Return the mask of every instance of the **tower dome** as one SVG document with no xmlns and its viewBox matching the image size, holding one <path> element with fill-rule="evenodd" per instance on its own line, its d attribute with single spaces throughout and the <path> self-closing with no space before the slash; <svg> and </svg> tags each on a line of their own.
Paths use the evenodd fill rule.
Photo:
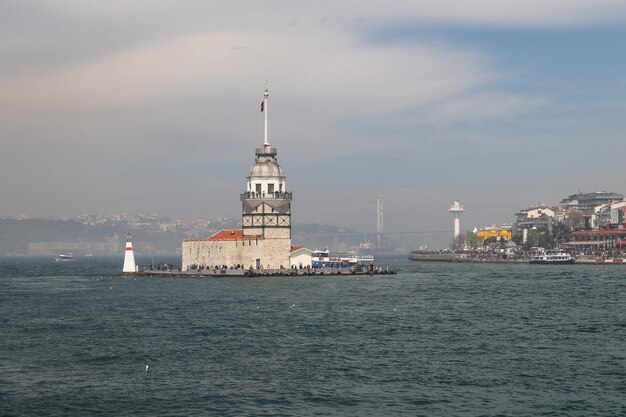
<svg viewBox="0 0 626 417">
<path fill-rule="evenodd" d="M 256 193 L 265 194 L 282 193 L 286 191 L 286 178 L 276 158 L 276 149 L 272 148 L 268 145 L 263 145 L 261 148 L 257 148 L 255 154 L 255 161 L 249 172 L 247 179 L 247 191 Z"/>
<path fill-rule="evenodd" d="M 276 160 L 264 160 L 266 161 L 257 160 L 254 164 L 250 169 L 249 173 L 249 177 L 285 177 L 282 169 Z"/>
</svg>

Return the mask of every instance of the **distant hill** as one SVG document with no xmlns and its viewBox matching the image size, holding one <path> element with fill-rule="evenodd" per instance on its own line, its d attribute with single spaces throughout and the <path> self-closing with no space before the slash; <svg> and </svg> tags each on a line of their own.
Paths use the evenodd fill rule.
<svg viewBox="0 0 626 417">
<path fill-rule="evenodd" d="M 105 218 L 55 219 L 12 219 L 0 218 L 0 255 L 54 255 L 66 252 L 71 252 L 79 256 L 90 254 L 95 255 L 113 255 L 123 252 L 126 234 L 131 231 L 136 253 L 159 255 L 181 254 L 181 241 L 188 237 L 207 237 L 222 229 L 235 229 L 241 227 L 239 219 L 197 220 L 180 220 L 150 216 L 130 216 L 117 220 L 110 217 Z M 295 225 L 292 230 L 292 240 L 294 245 L 303 245 L 313 249 L 327 247 L 335 249 L 349 249 L 358 247 L 365 239 L 365 235 L 352 230 L 336 226 L 311 223 Z"/>
<path fill-rule="evenodd" d="M 222 228 L 230 228 L 234 225 L 234 221 L 225 221 L 217 222 L 211 227 L 206 223 L 203 231 L 181 227 L 164 227 L 168 219 L 161 221 L 130 222 L 125 220 L 117 221 L 107 221 L 100 224 L 85 224 L 75 220 L 41 219 L 18 220 L 12 219 L 0 219 L 0 254 L 39 255 L 52 255 L 63 252 L 72 252 L 78 255 L 109 255 L 120 253 L 124 247 L 126 233 L 131 232 L 138 253 L 165 254 L 173 254 L 180 253 L 181 242 L 184 238 L 192 236 L 197 237 L 207 236 Z"/>
<path fill-rule="evenodd" d="M 69 221 L 45 219 L 13 220 L 15 219 L 0 219 L 0 254 L 7 254 L 11 253 L 22 254 L 29 254 L 29 245 L 39 242 L 50 242 L 67 243 L 81 241 L 98 241 L 110 238 L 119 232 L 111 226 L 104 225 L 97 227 L 90 227 L 82 224 L 76 221 Z"/>
</svg>

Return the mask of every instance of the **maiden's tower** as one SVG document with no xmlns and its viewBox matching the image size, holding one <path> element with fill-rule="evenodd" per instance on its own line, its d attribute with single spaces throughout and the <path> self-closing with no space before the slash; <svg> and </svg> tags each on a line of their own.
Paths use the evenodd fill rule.
<svg viewBox="0 0 626 417">
<path fill-rule="evenodd" d="M 242 204 L 242 229 L 223 230 L 205 239 L 190 238 L 183 241 L 182 248 L 182 270 L 186 271 L 194 267 L 216 267 L 271 268 L 290 267 L 291 235 L 291 207 L 292 193 L 287 191 L 285 175 L 277 159 L 277 150 L 270 145 L 268 138 L 268 104 L 269 92 L 266 84 L 261 109 L 264 114 L 264 138 L 262 146 L 255 151 L 255 160 L 247 176 L 246 189 L 240 196 Z"/>
</svg>

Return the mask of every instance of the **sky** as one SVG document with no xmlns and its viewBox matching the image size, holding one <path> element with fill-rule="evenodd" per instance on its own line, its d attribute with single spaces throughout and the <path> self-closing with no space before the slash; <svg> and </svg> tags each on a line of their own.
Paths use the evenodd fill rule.
<svg viewBox="0 0 626 417">
<path fill-rule="evenodd" d="M 270 88 L 269 135 L 294 196 L 292 214 L 294 223 L 316 222 L 372 231 L 376 229 L 375 197 L 385 198 L 385 231 L 452 230 L 452 217 L 446 210 L 455 199 L 465 206 L 461 228 L 514 222 L 516 211 L 541 202 L 552 206 L 571 193 L 605 190 L 624 193 L 626 110 L 626 2 L 614 0 L 535 0 L 343 1 L 339 2 L 159 0 L 96 1 L 4 0 L 0 8 L 0 217 L 29 213 L 37 217 L 60 217 L 99 213 L 147 213 L 186 218 L 239 217 L 241 209 L 239 193 L 245 190 L 245 178 L 263 138 L 263 115 L 259 108 L 266 78 Z"/>
</svg>

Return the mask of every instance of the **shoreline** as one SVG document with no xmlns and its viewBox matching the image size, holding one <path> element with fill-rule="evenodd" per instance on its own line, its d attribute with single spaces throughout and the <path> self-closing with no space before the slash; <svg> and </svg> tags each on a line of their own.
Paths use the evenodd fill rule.
<svg viewBox="0 0 626 417">
<path fill-rule="evenodd" d="M 436 254 L 409 254 L 408 260 L 419 262 L 446 262 L 469 263 L 494 263 L 517 264 L 530 264 L 528 258 L 505 259 L 501 258 L 473 258 L 467 257 L 462 254 Z M 618 258 L 608 258 L 582 257 L 575 259 L 573 265 L 622 265 L 626 266 L 626 259 Z"/>
</svg>

